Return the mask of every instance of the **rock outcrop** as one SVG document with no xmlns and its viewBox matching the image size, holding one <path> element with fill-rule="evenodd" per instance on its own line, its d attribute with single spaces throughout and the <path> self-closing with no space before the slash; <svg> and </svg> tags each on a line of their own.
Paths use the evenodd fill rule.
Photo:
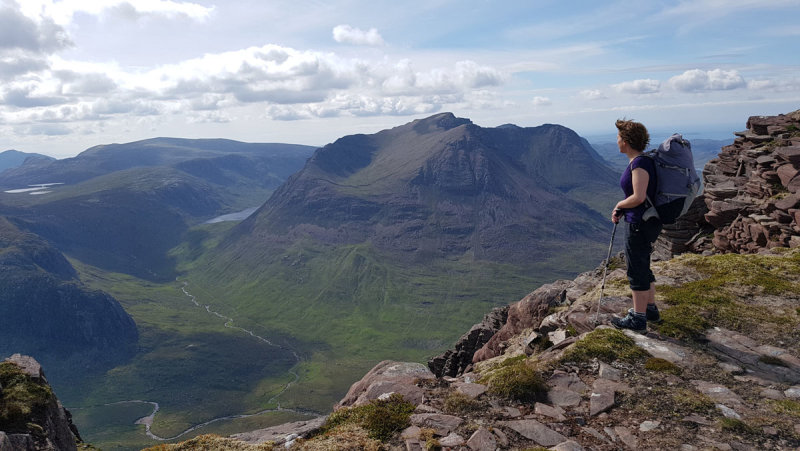
<svg viewBox="0 0 800 451">
<path fill-rule="evenodd" d="M 453 377 L 463 374 L 471 368 L 473 355 L 489 341 L 506 323 L 508 316 L 509 306 L 495 308 L 486 315 L 480 323 L 476 324 L 456 342 L 454 348 L 428 361 L 428 366 L 436 377 L 448 376 Z"/>
<path fill-rule="evenodd" d="M 718 157 L 707 164 L 703 172 L 705 186 L 704 199 L 709 211 L 705 215 L 705 220 L 714 227 L 713 246 L 719 252 L 754 253 L 773 247 L 800 247 L 800 110 L 786 115 L 749 117 L 746 131 L 736 133 L 737 138 L 732 145 L 724 147 Z"/>
<path fill-rule="evenodd" d="M 64 451 L 77 450 L 77 444 L 81 439 L 76 427 L 72 424 L 71 415 L 61 404 L 51 390 L 40 364 L 32 357 L 15 354 L 0 364 L 0 439 L 0 450 L 19 451 Z"/>
</svg>

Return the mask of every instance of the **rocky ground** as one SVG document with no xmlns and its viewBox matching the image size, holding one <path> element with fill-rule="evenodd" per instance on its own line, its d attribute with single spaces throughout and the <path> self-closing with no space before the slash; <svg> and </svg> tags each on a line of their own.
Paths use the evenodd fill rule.
<svg viewBox="0 0 800 451">
<path fill-rule="evenodd" d="M 377 402 L 395 392 L 414 405 L 406 427 L 382 441 L 370 441 L 367 429 L 347 430 L 347 444 L 330 445 L 336 429 L 318 433 L 325 419 L 242 434 L 235 438 L 254 445 L 267 443 L 297 449 L 461 449 L 480 450 L 513 449 L 596 450 L 636 449 L 727 450 L 798 449 L 800 445 L 800 306 L 800 251 L 744 256 L 681 257 L 655 264 L 663 321 L 649 325 L 647 335 L 619 331 L 604 325 L 613 313 L 623 313 L 630 305 L 624 273 L 620 268 L 609 272 L 600 314 L 596 316 L 602 273 L 600 269 L 583 274 L 574 280 L 545 285 L 509 308 L 505 338 L 495 352 L 483 353 L 486 359 L 464 368 L 457 376 L 436 377 L 427 367 L 417 363 L 381 362 L 352 388 L 336 408 L 340 412 Z M 676 292 L 682 296 L 731 276 L 738 279 L 712 293 L 716 304 L 726 304 L 728 309 L 704 308 L 693 313 L 706 321 L 699 332 L 681 326 L 686 307 L 675 301 Z M 749 283 L 744 273 L 760 278 L 759 267 L 788 283 L 776 289 Z M 516 312 L 546 311 L 533 325 L 515 320 Z M 484 352 L 492 345 L 487 341 L 481 348 Z M 738 267 L 741 274 L 731 270 L 729 264 Z M 693 294 L 701 298 L 709 293 Z"/>
</svg>

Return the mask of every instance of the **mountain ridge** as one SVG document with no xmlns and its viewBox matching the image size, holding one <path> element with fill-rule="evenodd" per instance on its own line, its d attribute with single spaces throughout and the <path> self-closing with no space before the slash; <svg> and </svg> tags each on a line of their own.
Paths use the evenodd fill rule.
<svg viewBox="0 0 800 451">
<path fill-rule="evenodd" d="M 558 235 L 561 225 L 554 229 L 552 217 L 557 214 L 563 217 L 563 224 L 575 225 L 568 232 L 579 239 L 592 234 L 597 240 L 605 210 L 596 204 L 592 208 L 569 194 L 578 187 L 599 187 L 595 199 L 614 189 L 615 175 L 599 156 L 572 131 L 560 126 L 485 129 L 450 113 L 443 113 L 370 135 L 350 135 L 318 149 L 302 170 L 288 179 L 259 210 L 238 226 L 226 240 L 227 245 L 250 234 L 266 237 L 295 232 L 320 239 L 352 243 L 369 240 L 379 247 L 412 254 L 427 246 L 439 255 L 455 256 L 469 251 L 479 258 L 496 258 L 502 253 L 515 252 L 521 247 L 536 249 L 533 244 L 500 248 L 489 235 L 499 235 L 503 228 L 521 226 L 520 236 Z M 541 204 L 547 211 L 542 211 L 530 204 Z M 526 257 L 519 255 L 510 260 L 517 262 Z M 439 243 L 433 236 L 448 236 Z"/>
</svg>

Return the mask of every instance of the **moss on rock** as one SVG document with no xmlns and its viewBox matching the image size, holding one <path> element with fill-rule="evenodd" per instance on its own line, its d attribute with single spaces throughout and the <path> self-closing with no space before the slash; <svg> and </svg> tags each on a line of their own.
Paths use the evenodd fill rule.
<svg viewBox="0 0 800 451">
<path fill-rule="evenodd" d="M 610 363 L 617 359 L 631 362 L 640 360 L 649 356 L 647 352 L 643 350 L 636 345 L 634 340 L 627 336 L 622 332 L 614 329 L 606 328 L 599 328 L 587 334 L 581 339 L 571 348 L 567 350 L 562 358 L 563 362 L 586 362 L 596 358 L 605 362 Z"/>
</svg>

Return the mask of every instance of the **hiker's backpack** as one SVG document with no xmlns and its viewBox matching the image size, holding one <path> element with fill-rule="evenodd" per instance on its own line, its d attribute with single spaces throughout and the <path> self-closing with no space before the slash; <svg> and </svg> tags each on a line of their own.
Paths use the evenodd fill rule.
<svg viewBox="0 0 800 451">
<path fill-rule="evenodd" d="M 674 134 L 661 143 L 657 149 L 646 152 L 642 154 L 653 159 L 655 164 L 656 180 L 656 194 L 655 199 L 646 198 L 649 206 L 642 216 L 645 221 L 652 217 L 658 217 L 663 224 L 672 224 L 688 210 L 701 188 L 701 182 L 695 169 L 691 149 L 691 144 L 679 134 Z"/>
</svg>

